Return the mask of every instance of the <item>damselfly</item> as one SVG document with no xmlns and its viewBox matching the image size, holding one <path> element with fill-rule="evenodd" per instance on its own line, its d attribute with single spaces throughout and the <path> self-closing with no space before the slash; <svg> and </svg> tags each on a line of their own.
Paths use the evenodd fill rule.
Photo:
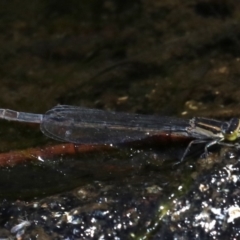
<svg viewBox="0 0 240 240">
<path fill-rule="evenodd" d="M 205 153 L 207 153 L 207 149 L 214 144 L 218 144 L 230 146 L 239 146 L 235 142 L 240 136 L 240 120 L 234 117 L 229 121 L 221 121 L 200 117 L 196 117 L 189 120 L 185 119 L 180 119 L 172 117 L 165 117 L 136 114 L 120 113 L 79 107 L 66 105 L 58 105 L 44 114 L 39 114 L 20 112 L 7 109 L 0 109 L 0 118 L 12 121 L 16 121 L 34 123 L 39 123 L 42 132 L 47 136 L 56 140 L 78 144 L 117 144 L 145 139 L 149 137 L 161 135 L 169 138 L 182 137 L 193 139 L 189 144 L 182 158 L 184 159 L 192 144 L 201 143 L 206 143 L 205 148 Z"/>
</svg>

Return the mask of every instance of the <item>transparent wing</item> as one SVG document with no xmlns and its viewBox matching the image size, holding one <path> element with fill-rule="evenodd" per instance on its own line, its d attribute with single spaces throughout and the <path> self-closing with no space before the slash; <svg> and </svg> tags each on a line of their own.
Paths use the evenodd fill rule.
<svg viewBox="0 0 240 240">
<path fill-rule="evenodd" d="M 162 117 L 143 115 L 111 112 L 93 109 L 90 109 L 72 106 L 62 105 L 58 105 L 46 113 L 43 117 L 41 125 L 41 130 L 45 135 L 54 139 L 68 142 L 79 143 L 77 144 L 86 143 L 94 144 L 103 143 L 118 143 L 139 140 L 165 132 L 168 134 L 176 132 L 179 132 L 180 135 L 187 136 L 186 127 L 189 127 L 189 121 L 185 120 L 168 117 Z"/>
</svg>

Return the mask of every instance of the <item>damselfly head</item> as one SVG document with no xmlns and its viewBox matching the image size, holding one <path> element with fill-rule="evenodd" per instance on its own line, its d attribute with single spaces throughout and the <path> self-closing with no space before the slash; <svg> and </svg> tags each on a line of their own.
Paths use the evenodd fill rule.
<svg viewBox="0 0 240 240">
<path fill-rule="evenodd" d="M 240 119 L 236 118 L 232 118 L 229 122 L 226 122 L 222 124 L 221 130 L 224 136 L 225 140 L 231 141 L 235 141 L 236 139 L 240 137 Z"/>
</svg>

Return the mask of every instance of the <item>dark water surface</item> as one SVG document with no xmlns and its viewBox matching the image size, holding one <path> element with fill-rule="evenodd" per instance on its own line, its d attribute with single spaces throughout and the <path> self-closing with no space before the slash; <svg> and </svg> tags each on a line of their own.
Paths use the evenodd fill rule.
<svg viewBox="0 0 240 240">
<path fill-rule="evenodd" d="M 240 48 L 239 3 L 235 1 L 125 1 L 121 0 L 103 1 L 26 1 L 0 1 L 1 24 L 0 39 L 1 48 L 0 61 L 0 107 L 22 111 L 43 113 L 57 104 L 64 104 L 133 113 L 154 114 L 184 117 L 201 116 L 225 119 L 235 116 L 239 118 L 240 88 Z M 145 145 L 73 155 L 60 154 L 0 169 L 0 239 L 18 238 L 27 239 L 209 239 L 237 239 L 239 234 L 240 205 L 239 192 L 239 150 L 221 148 L 211 149 L 212 154 L 205 159 L 199 159 L 202 153 L 202 148 L 198 146 L 181 165 L 174 165 L 182 155 L 187 144 L 165 144 L 158 147 Z M 57 143 L 44 137 L 37 126 L 1 121 L 0 134 L 1 143 L 0 148 L 1 153 L 39 147 L 43 152 L 46 146 L 53 146 Z"/>
</svg>

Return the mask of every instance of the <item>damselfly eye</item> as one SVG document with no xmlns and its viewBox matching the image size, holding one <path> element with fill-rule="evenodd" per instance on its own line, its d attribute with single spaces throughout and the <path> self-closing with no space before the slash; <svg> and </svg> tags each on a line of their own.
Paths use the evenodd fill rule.
<svg viewBox="0 0 240 240">
<path fill-rule="evenodd" d="M 229 130 L 230 124 L 228 122 L 224 122 L 221 126 L 221 131 L 223 134 L 227 134 L 228 130 Z"/>
<path fill-rule="evenodd" d="M 235 118 L 232 118 L 229 122 L 229 123 L 226 122 L 222 124 L 221 129 L 224 134 L 233 134 L 238 128 L 239 123 L 239 119 Z"/>
<path fill-rule="evenodd" d="M 229 129 L 229 133 L 232 133 L 237 131 L 238 129 L 239 123 L 239 119 L 237 118 L 232 118 L 230 121 L 230 125 L 228 131 Z"/>
</svg>

